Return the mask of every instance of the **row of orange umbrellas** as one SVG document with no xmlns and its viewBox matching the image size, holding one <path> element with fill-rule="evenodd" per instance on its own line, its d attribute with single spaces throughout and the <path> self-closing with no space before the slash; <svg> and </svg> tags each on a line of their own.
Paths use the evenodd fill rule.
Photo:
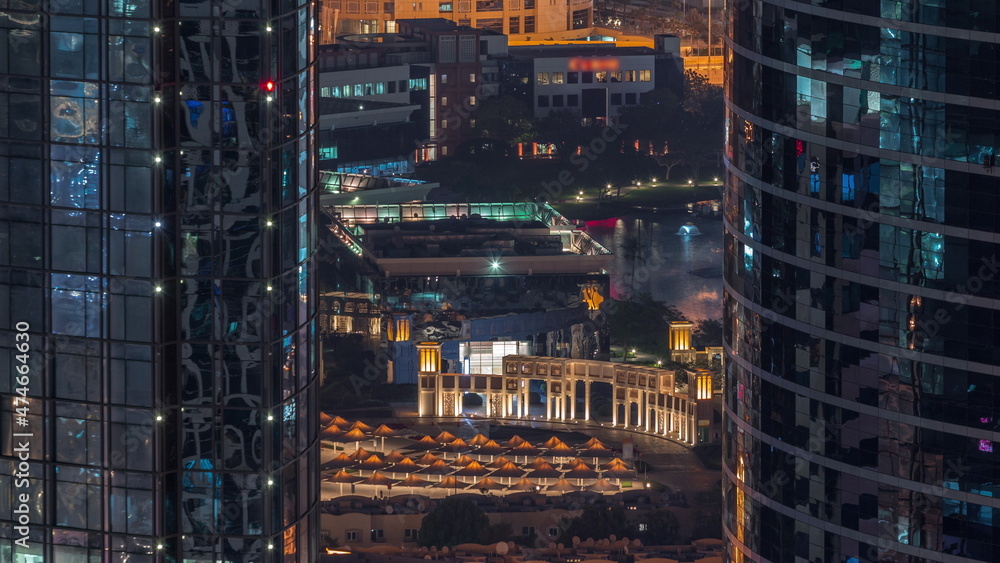
<svg viewBox="0 0 1000 563">
<path fill-rule="evenodd" d="M 538 491 L 544 487 L 524 477 L 512 485 L 504 485 L 487 476 L 475 483 L 460 480 L 451 475 L 437 482 L 428 481 L 420 477 L 413 475 L 401 480 L 392 479 L 376 471 L 368 479 L 352 475 L 342 470 L 325 479 L 329 482 L 341 484 L 341 494 L 343 484 L 358 484 L 378 486 L 387 486 L 391 485 L 414 488 L 430 487 L 447 489 L 498 490 L 505 489 L 515 491 Z M 593 484 L 585 487 L 575 485 L 563 478 L 543 489 L 547 491 L 567 492 L 585 490 L 600 492 L 616 491 L 620 488 L 605 479 L 600 479 Z"/>
<path fill-rule="evenodd" d="M 580 480 L 581 484 L 583 479 L 597 479 L 602 476 L 621 479 L 635 476 L 635 474 L 624 462 L 617 458 L 600 467 L 601 473 L 580 459 L 563 465 L 560 470 L 542 458 L 522 467 L 502 457 L 487 465 L 465 456 L 454 461 L 450 465 L 444 460 L 427 453 L 417 462 L 408 457 L 399 458 L 400 454 L 395 451 L 383 458 L 362 449 L 349 456 L 343 453 L 324 465 L 323 469 L 344 469 L 350 467 L 360 470 L 368 470 L 374 473 L 380 470 L 395 473 L 434 475 L 457 477 L 481 477 L 486 476 L 509 479 L 526 477 L 532 479 L 548 479 L 552 478 Z M 395 462 L 386 461 L 391 457 Z"/>
</svg>

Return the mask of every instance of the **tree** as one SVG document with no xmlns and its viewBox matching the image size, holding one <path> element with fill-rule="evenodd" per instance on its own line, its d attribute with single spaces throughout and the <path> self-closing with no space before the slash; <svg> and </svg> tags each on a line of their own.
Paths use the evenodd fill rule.
<svg viewBox="0 0 1000 563">
<path fill-rule="evenodd" d="M 507 95 L 483 99 L 472 114 L 469 123 L 470 132 L 477 137 L 495 139 L 509 143 L 525 142 L 530 140 L 534 134 L 532 110 L 526 103 L 519 98 Z"/>
<path fill-rule="evenodd" d="M 579 114 L 572 110 L 567 109 L 551 110 L 548 116 L 538 121 L 537 126 L 537 141 L 555 144 L 560 159 L 567 160 L 575 153 L 576 147 L 580 146 L 585 137 L 585 129 L 581 124 L 581 119 Z"/>
<path fill-rule="evenodd" d="M 669 180 L 674 168 L 683 164 L 690 169 L 696 184 L 703 166 L 718 160 L 723 146 L 724 100 L 721 87 L 710 85 L 704 76 L 690 70 L 685 72 L 684 94 L 679 98 L 668 90 L 657 90 L 647 95 L 641 104 L 622 108 L 620 112 L 622 122 L 628 125 L 624 135 L 627 140 L 651 147 L 654 160 L 664 169 L 664 177 Z"/>
<path fill-rule="evenodd" d="M 699 492 L 695 495 L 692 503 L 694 524 L 692 532 L 692 539 L 711 538 L 722 539 L 721 523 L 722 517 L 722 498 L 717 489 Z"/>
<path fill-rule="evenodd" d="M 708 346 L 721 346 L 723 342 L 723 325 L 721 319 L 703 319 L 696 321 L 694 329 L 692 333 L 692 346 L 699 349 Z"/>
<path fill-rule="evenodd" d="M 607 538 L 612 534 L 622 537 L 636 537 L 637 528 L 626 516 L 624 509 L 615 507 L 610 509 L 600 506 L 589 505 L 584 507 L 581 516 L 571 520 L 568 526 L 561 533 L 558 541 L 571 546 L 573 537 L 577 537 L 584 541 L 588 538 L 599 539 Z"/>
<path fill-rule="evenodd" d="M 423 546 L 452 546 L 464 543 L 477 542 L 483 537 L 490 533 L 491 526 L 487 517 L 477 504 L 469 499 L 457 498 L 446 498 L 437 505 L 434 510 L 424 516 L 418 535 L 418 542 Z"/>
<path fill-rule="evenodd" d="M 632 348 L 637 348 L 650 353 L 655 353 L 670 357 L 667 339 L 670 321 L 683 319 L 683 315 L 675 308 L 654 300 L 650 294 L 640 294 L 627 301 L 614 300 L 609 307 L 609 321 L 612 344 L 621 345 L 627 351 Z"/>
<path fill-rule="evenodd" d="M 679 541 L 679 520 L 673 512 L 663 509 L 655 509 L 644 512 L 638 519 L 638 523 L 643 525 L 638 526 L 638 537 L 646 545 L 676 545 Z"/>
<path fill-rule="evenodd" d="M 481 532 L 478 543 L 485 545 L 492 545 L 502 541 L 510 541 L 514 536 L 513 528 L 511 524 L 507 522 L 501 522 L 490 526 Z"/>
<path fill-rule="evenodd" d="M 721 87 L 710 85 L 705 77 L 693 71 L 686 71 L 685 76 L 685 90 L 682 102 L 682 110 L 676 123 L 667 133 L 668 153 L 667 164 L 681 160 L 691 169 L 692 177 L 696 186 L 700 178 L 701 168 L 712 162 L 717 162 L 724 143 L 724 117 L 725 113 L 723 93 Z"/>
</svg>

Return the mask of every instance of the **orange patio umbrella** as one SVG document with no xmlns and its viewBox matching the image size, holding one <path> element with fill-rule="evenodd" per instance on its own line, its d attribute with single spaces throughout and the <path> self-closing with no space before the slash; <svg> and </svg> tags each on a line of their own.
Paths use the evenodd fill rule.
<svg viewBox="0 0 1000 563">
<path fill-rule="evenodd" d="M 484 467 L 477 461 L 473 460 L 463 468 L 452 474 L 456 476 L 482 476 L 490 473 L 490 470 Z"/>
<path fill-rule="evenodd" d="M 397 482 L 397 480 L 391 479 L 375 471 L 370 477 L 359 482 L 359 484 L 363 484 L 377 486 L 375 487 L 382 486 L 389 487 Z"/>
<path fill-rule="evenodd" d="M 429 452 L 428 452 L 415 461 L 420 465 L 430 465 L 438 461 L 442 461 L 441 458 Z"/>
<path fill-rule="evenodd" d="M 548 450 L 545 454 L 550 457 L 558 457 L 563 458 L 574 457 L 576 454 L 576 450 L 564 443 L 560 442 Z"/>
<path fill-rule="evenodd" d="M 399 435 L 397 431 L 391 428 L 384 424 L 382 424 L 376 428 L 372 432 L 372 436 L 381 438 L 382 442 L 381 448 L 384 452 L 385 446 L 385 438 L 390 437 L 395 437 Z"/>
<path fill-rule="evenodd" d="M 355 465 L 356 461 L 342 451 L 340 454 L 331 460 L 326 462 L 321 465 L 321 470 L 338 469 Z"/>
<path fill-rule="evenodd" d="M 620 487 L 602 478 L 597 480 L 596 482 L 586 487 L 585 486 L 586 490 L 596 492 L 607 492 L 616 491 L 620 490 Z"/>
<path fill-rule="evenodd" d="M 527 441 L 518 435 L 514 435 L 504 443 L 509 447 L 515 447 Z"/>
<path fill-rule="evenodd" d="M 444 446 L 440 448 L 441 451 L 452 452 L 465 452 L 470 450 L 471 446 L 461 438 L 457 438 Z"/>
<path fill-rule="evenodd" d="M 520 444 L 510 449 L 508 454 L 516 457 L 521 456 L 525 456 L 525 460 L 529 456 L 538 456 L 542 450 L 533 446 L 530 442 L 525 441 Z"/>
<path fill-rule="evenodd" d="M 510 483 L 511 478 L 518 478 L 525 475 L 526 471 L 517 467 L 513 462 L 507 462 L 505 465 L 497 469 L 489 476 L 498 478 L 502 477 L 507 478 L 507 483 Z"/>
<path fill-rule="evenodd" d="M 481 433 L 479 433 L 469 441 L 469 444 L 473 446 L 478 447 L 483 445 L 489 441 L 489 438 Z"/>
<path fill-rule="evenodd" d="M 507 451 L 509 448 L 500 445 L 493 440 L 489 440 L 476 449 L 473 453 L 479 456 L 484 455 L 491 456 L 500 455 Z"/>
<path fill-rule="evenodd" d="M 560 479 L 555 483 L 545 488 L 549 491 L 568 492 L 581 490 L 579 486 L 574 485 L 565 479 Z"/>
<path fill-rule="evenodd" d="M 366 450 L 362 448 L 360 448 L 350 455 L 350 458 L 356 461 L 362 461 L 369 458 L 373 453 Z"/>
<path fill-rule="evenodd" d="M 490 463 L 486 465 L 487 467 L 498 468 L 503 466 L 508 463 L 512 463 L 505 456 L 498 457 Z"/>
<path fill-rule="evenodd" d="M 463 455 L 451 462 L 451 465 L 456 466 L 466 466 L 475 461 L 471 456 L 467 455 Z"/>
<path fill-rule="evenodd" d="M 339 441 L 336 439 L 345 434 L 343 430 L 335 424 L 331 424 L 324 429 L 320 431 L 319 435 L 321 440 L 330 440 Z"/>
<path fill-rule="evenodd" d="M 400 472 L 411 474 L 423 468 L 417 464 L 409 457 L 405 457 L 390 468 L 394 479 L 395 477 L 395 473 Z"/>
<path fill-rule="evenodd" d="M 450 473 L 455 470 L 446 464 L 443 460 L 438 460 L 431 465 L 415 472 L 418 473 L 432 475 L 445 475 Z"/>
<path fill-rule="evenodd" d="M 349 474 L 345 470 L 341 470 L 333 475 L 326 478 L 325 481 L 340 484 L 340 496 L 343 496 L 343 485 L 356 483 L 362 480 L 362 478 Z"/>
<path fill-rule="evenodd" d="M 545 465 L 550 463 L 542 457 L 538 457 L 531 462 L 523 465 L 523 467 L 530 469 L 536 469 L 541 466 Z"/>
<path fill-rule="evenodd" d="M 349 442 L 353 441 L 357 450 L 360 446 L 360 442 L 368 437 L 359 429 L 355 428 L 333 439 L 339 442 Z"/>
<path fill-rule="evenodd" d="M 470 487 L 470 489 L 481 491 L 486 490 L 499 490 L 506 487 L 502 484 L 495 481 L 489 477 L 485 477 Z"/>
<path fill-rule="evenodd" d="M 448 476 L 438 483 L 433 484 L 432 487 L 436 488 L 453 489 L 457 490 L 459 488 L 463 489 L 469 486 L 470 483 L 459 480 L 452 476 Z"/>
<path fill-rule="evenodd" d="M 410 487 L 411 489 L 410 493 L 413 494 L 412 488 L 417 487 L 426 487 L 431 485 L 431 482 L 423 479 L 415 475 L 410 475 L 405 479 L 404 479 L 397 484 L 397 486 Z"/>
<path fill-rule="evenodd" d="M 580 458 L 576 458 L 566 463 L 561 467 L 565 470 L 569 470 L 581 467 L 588 469 L 594 469 L 594 466 L 588 464 Z"/>
<path fill-rule="evenodd" d="M 541 487 L 527 478 L 523 478 L 513 485 L 509 486 L 507 490 L 534 491 L 538 490 Z"/>
<path fill-rule="evenodd" d="M 411 449 L 418 450 L 426 450 L 437 449 L 439 446 L 438 442 L 433 438 L 429 436 L 423 436 L 414 444 L 408 447 Z"/>
<path fill-rule="evenodd" d="M 601 469 L 609 469 L 617 467 L 623 467 L 628 468 L 628 465 L 621 459 L 617 457 L 606 463 L 601 465 Z"/>
<path fill-rule="evenodd" d="M 590 439 L 579 446 L 580 448 L 585 449 L 596 446 L 603 448 L 607 448 L 607 445 L 600 440 L 596 437 L 591 437 Z"/>
<path fill-rule="evenodd" d="M 363 432 L 367 433 L 372 432 L 375 428 L 365 423 L 360 420 L 358 420 L 351 424 L 348 429 L 351 430 L 357 429 Z"/>
<path fill-rule="evenodd" d="M 546 448 L 552 448 L 558 444 L 565 444 L 557 436 L 553 436 L 544 442 L 540 444 L 541 447 Z"/>
<path fill-rule="evenodd" d="M 392 450 L 391 452 L 385 455 L 384 460 L 389 463 L 398 463 L 404 459 L 407 459 L 407 457 L 395 450 Z"/>
<path fill-rule="evenodd" d="M 441 444 L 447 444 L 453 442 L 457 437 L 454 435 L 447 431 L 443 431 L 437 435 L 434 439 L 437 442 Z"/>
<path fill-rule="evenodd" d="M 374 454 L 357 464 L 356 468 L 364 470 L 369 470 L 374 471 L 385 468 L 389 465 L 385 461 L 378 456 Z"/>
</svg>

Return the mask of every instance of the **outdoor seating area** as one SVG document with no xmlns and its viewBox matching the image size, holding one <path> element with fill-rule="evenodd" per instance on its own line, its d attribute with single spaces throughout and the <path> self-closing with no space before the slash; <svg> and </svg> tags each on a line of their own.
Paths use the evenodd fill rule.
<svg viewBox="0 0 1000 563">
<path fill-rule="evenodd" d="M 562 495 L 578 492 L 614 494 L 624 489 L 649 487 L 648 483 L 640 481 L 636 471 L 619 457 L 620 453 L 596 438 L 577 444 L 567 444 L 554 435 L 537 446 L 516 435 L 506 441 L 498 442 L 480 434 L 467 441 L 446 431 L 435 435 L 407 435 L 385 425 L 376 426 L 322 414 L 320 438 L 324 445 L 322 466 L 323 482 L 332 485 L 324 488 L 324 500 L 350 494 L 381 498 L 401 491 L 433 497 L 468 491 L 489 495 L 508 495 L 519 493 Z"/>
</svg>

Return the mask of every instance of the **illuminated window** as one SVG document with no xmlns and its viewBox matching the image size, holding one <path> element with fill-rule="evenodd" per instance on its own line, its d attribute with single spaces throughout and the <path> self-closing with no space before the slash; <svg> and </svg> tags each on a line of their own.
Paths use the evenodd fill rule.
<svg viewBox="0 0 1000 563">
<path fill-rule="evenodd" d="M 642 70 L 637 72 L 639 72 L 639 81 L 643 82 L 647 82 L 651 81 L 651 70 Z"/>
<path fill-rule="evenodd" d="M 469 105 L 471 106 L 475 106 L 476 104 L 476 97 L 474 96 L 470 96 L 468 100 L 469 100 Z"/>
<path fill-rule="evenodd" d="M 565 79 L 565 73 L 561 72 L 553 72 L 551 75 L 552 84 L 563 84 Z"/>
<path fill-rule="evenodd" d="M 605 71 L 600 71 L 595 73 L 595 82 L 600 83 L 604 83 L 608 82 L 608 73 Z"/>
<path fill-rule="evenodd" d="M 541 85 L 549 85 L 550 76 L 548 72 L 538 72 L 536 79 L 536 84 Z"/>
</svg>

